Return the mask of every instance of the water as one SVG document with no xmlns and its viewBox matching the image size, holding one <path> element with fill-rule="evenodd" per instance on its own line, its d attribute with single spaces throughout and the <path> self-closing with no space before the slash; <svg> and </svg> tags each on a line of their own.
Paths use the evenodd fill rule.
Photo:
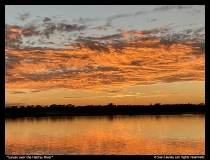
<svg viewBox="0 0 210 160">
<path fill-rule="evenodd" d="M 5 120 L 5 154 L 8 155 L 205 155 L 205 115 L 170 115 L 164 116 L 146 115 L 142 116 L 82 116 L 62 117 L 22 118 L 11 119 L 7 118 Z"/>
</svg>

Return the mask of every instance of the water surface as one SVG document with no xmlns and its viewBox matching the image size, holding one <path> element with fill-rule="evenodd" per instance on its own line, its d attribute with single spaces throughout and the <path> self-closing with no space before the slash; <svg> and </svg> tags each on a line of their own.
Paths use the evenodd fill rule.
<svg viewBox="0 0 210 160">
<path fill-rule="evenodd" d="M 44 117 L 40 118 L 34 117 L 17 118 L 13 119 L 7 118 L 5 120 L 5 154 L 8 155 L 152 155 L 205 155 L 205 115 L 166 115 L 162 116 L 150 115 L 137 115 L 135 116 L 82 116 L 60 117 Z"/>
</svg>

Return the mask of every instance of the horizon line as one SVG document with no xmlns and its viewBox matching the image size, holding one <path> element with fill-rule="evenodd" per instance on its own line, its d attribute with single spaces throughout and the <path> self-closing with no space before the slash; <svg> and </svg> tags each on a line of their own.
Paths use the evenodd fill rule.
<svg viewBox="0 0 210 160">
<path fill-rule="evenodd" d="M 42 105 L 39 104 L 35 105 L 5 105 L 6 109 L 8 107 L 14 107 L 12 106 L 19 107 L 26 107 L 28 106 L 33 107 L 31 106 L 35 107 L 37 106 L 39 107 L 43 107 L 58 106 L 70 106 L 74 107 L 87 106 L 147 106 L 162 105 L 205 105 L 205 103 L 162 103 L 164 104 L 160 103 L 156 103 L 152 104 L 154 103 L 146 104 L 119 104 L 109 103 L 105 105 L 97 104 L 98 105 L 94 104 L 96 105 L 92 104 L 82 105 L 66 104 L 58 104 Z"/>
</svg>

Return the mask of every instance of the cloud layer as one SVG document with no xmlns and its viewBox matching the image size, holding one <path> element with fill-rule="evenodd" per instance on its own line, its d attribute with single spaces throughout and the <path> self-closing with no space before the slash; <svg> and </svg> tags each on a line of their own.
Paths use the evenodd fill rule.
<svg viewBox="0 0 210 160">
<path fill-rule="evenodd" d="M 119 92 L 114 90 L 105 90 L 105 88 L 139 85 L 148 85 L 160 83 L 168 83 L 182 81 L 205 81 L 205 26 L 196 26 L 193 28 L 176 31 L 174 26 L 161 26 L 148 29 L 121 29 L 113 25 L 113 21 L 122 17 L 126 18 L 148 14 L 142 11 L 138 13 L 130 14 L 119 14 L 109 17 L 101 24 L 101 20 L 96 18 L 86 18 L 74 19 L 72 23 L 64 20 L 58 21 L 52 17 L 41 17 L 34 20 L 23 25 L 18 25 L 5 24 L 5 68 L 6 75 L 5 79 L 6 85 L 6 90 L 23 89 L 42 89 L 46 90 L 56 88 L 88 90 L 92 90 L 113 93 Z M 193 6 L 163 6 L 155 8 L 152 12 L 159 11 L 166 11 L 172 9 L 189 9 Z M 25 21 L 31 14 L 27 12 L 19 15 L 18 20 Z M 153 21 L 158 21 L 158 18 L 151 18 L 147 23 L 153 23 Z M 114 31 L 104 35 L 111 27 Z M 99 20 L 100 25 L 90 24 Z M 18 92 L 12 91 L 11 94 L 17 94 Z M 91 35 L 92 31 L 97 31 L 97 32 Z M 67 99 L 73 97 L 63 97 Z M 35 21 L 40 23 L 32 23 Z M 102 31 L 98 35 L 98 31 Z"/>
</svg>

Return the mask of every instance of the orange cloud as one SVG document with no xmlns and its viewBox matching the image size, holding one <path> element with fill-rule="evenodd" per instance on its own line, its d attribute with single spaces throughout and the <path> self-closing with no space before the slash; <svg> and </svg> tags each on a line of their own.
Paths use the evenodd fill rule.
<svg viewBox="0 0 210 160">
<path fill-rule="evenodd" d="M 21 35 L 28 38 L 31 36 L 36 36 L 45 31 L 45 35 L 49 37 L 49 34 L 53 34 L 56 30 L 60 32 L 77 30 L 80 31 L 84 30 L 88 26 L 69 25 L 71 24 L 62 23 L 57 25 L 52 24 L 51 29 L 45 28 L 44 31 L 38 31 L 34 28 L 24 28 L 6 25 L 5 30 L 6 34 L 5 39 L 5 57 L 6 61 L 5 68 L 6 73 L 5 78 L 6 86 L 6 90 L 23 89 L 51 89 L 56 88 L 73 89 L 77 89 L 93 91 L 118 92 L 114 90 L 104 90 L 107 88 L 117 88 L 135 85 L 148 85 L 160 83 L 168 83 L 180 81 L 205 81 L 205 42 L 190 39 L 190 35 L 179 33 L 170 36 L 167 34 L 170 30 L 165 27 L 161 27 L 148 30 L 117 30 L 121 33 L 103 36 L 86 37 L 80 36 L 70 42 L 63 44 L 59 44 L 65 48 L 53 48 L 26 46 L 22 43 Z M 41 44 L 59 45 L 58 42 L 47 41 L 38 39 Z M 201 28 L 191 32 L 197 35 L 204 30 Z M 186 40 L 181 37 L 185 36 Z M 9 42 L 13 42 L 12 46 Z"/>
<path fill-rule="evenodd" d="M 18 50 L 12 50 L 7 48 L 7 55 L 11 57 L 16 56 L 17 63 L 13 63 L 9 58 L 6 67 L 6 89 L 30 88 L 33 89 L 46 87 L 50 89 L 56 87 L 66 88 L 96 90 L 102 87 L 111 87 L 123 85 L 127 86 L 131 85 L 140 84 L 144 85 L 159 82 L 159 81 L 166 82 L 170 82 L 190 80 L 195 81 L 204 81 L 204 56 L 202 53 L 197 57 L 188 53 L 193 52 L 194 48 L 181 44 L 173 45 L 167 48 L 161 45 L 160 41 L 156 40 L 157 41 L 132 42 L 131 46 L 124 47 L 123 54 L 118 53 L 114 47 L 107 45 L 107 50 L 110 52 L 103 52 L 93 51 L 84 45 L 80 45 L 80 49 L 74 50 L 26 50 L 22 49 Z M 152 46 L 153 43 L 156 48 L 148 47 L 142 47 L 134 48 L 133 46 L 141 46 L 142 42 L 146 46 Z M 10 64 L 13 67 L 9 67 Z"/>
</svg>

